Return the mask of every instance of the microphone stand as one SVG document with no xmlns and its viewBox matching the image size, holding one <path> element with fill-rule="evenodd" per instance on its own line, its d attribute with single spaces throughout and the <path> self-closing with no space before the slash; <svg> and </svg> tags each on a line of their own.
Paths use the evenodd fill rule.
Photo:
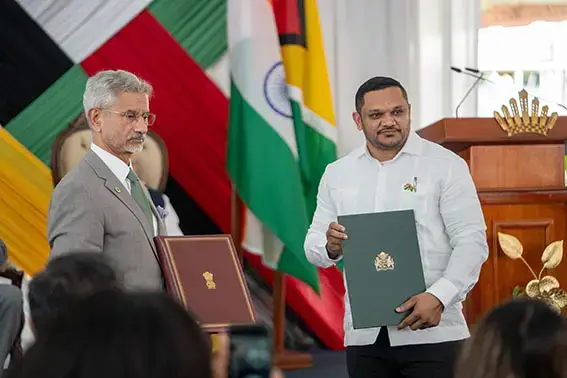
<svg viewBox="0 0 567 378">
<path fill-rule="evenodd" d="M 469 75 L 476 78 L 476 80 L 475 81 L 468 90 L 465 94 L 462 99 L 457 106 L 455 110 L 455 114 L 456 118 L 460 118 L 459 117 L 458 113 L 460 108 L 464 102 L 468 97 L 474 88 L 478 85 L 480 81 L 485 79 L 483 75 L 484 74 L 479 75 L 479 76 L 471 74 Z M 462 73 L 466 73 L 454 67 L 451 67 L 451 69 L 457 72 Z"/>
<path fill-rule="evenodd" d="M 467 75 L 477 79 L 477 81 L 481 80 L 489 83 L 498 88 L 501 86 L 499 84 L 487 78 L 482 74 L 479 76 L 474 73 L 480 73 L 480 71 L 476 69 L 470 68 L 465 68 L 465 71 L 455 67 L 451 67 L 451 70 L 455 71 L 455 72 Z M 528 93 L 528 96 L 532 97 L 536 97 L 543 101 L 556 105 L 563 109 L 567 111 L 567 106 L 561 103 L 553 101 Z M 456 110 L 457 114 L 459 106 L 463 103 L 466 98 L 468 94 L 477 83 L 476 81 L 471 88 L 467 93 L 459 104 Z M 513 90 L 511 87 L 509 90 Z"/>
</svg>

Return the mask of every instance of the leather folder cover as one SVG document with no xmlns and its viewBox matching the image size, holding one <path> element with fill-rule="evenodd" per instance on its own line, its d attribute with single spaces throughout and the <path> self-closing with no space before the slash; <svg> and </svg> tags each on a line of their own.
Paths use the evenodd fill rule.
<svg viewBox="0 0 567 378">
<path fill-rule="evenodd" d="M 338 221 L 345 229 L 348 239 L 343 242 L 344 269 L 353 320 L 353 329 L 360 329 L 398 325 L 408 313 L 397 313 L 394 309 L 410 298 L 426 290 L 414 214 L 413 210 L 396 211 L 339 216 Z"/>
<path fill-rule="evenodd" d="M 230 235 L 208 235 L 204 236 L 156 236 L 155 240 L 162 269 L 168 292 L 179 300 L 189 310 L 195 315 L 203 328 L 209 332 L 217 332 L 225 330 L 231 325 L 256 323 L 255 314 L 251 298 L 234 244 Z"/>
</svg>

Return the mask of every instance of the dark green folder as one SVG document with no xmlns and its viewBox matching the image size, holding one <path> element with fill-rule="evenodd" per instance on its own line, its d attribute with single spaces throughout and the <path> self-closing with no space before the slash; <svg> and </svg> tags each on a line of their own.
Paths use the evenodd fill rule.
<svg viewBox="0 0 567 378">
<path fill-rule="evenodd" d="M 360 329 L 398 325 L 408 313 L 397 313 L 395 309 L 408 299 L 426 290 L 414 214 L 413 210 L 387 212 L 338 216 L 338 223 L 345 227 L 348 238 L 343 243 L 344 267 L 353 320 L 353 329 Z"/>
</svg>

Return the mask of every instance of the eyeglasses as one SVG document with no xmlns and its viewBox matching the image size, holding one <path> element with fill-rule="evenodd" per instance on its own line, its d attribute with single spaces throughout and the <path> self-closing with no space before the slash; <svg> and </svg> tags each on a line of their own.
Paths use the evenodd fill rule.
<svg viewBox="0 0 567 378">
<path fill-rule="evenodd" d="M 129 110 L 123 112 L 119 112 L 108 109 L 101 109 L 115 114 L 116 114 L 122 117 L 126 122 L 131 123 L 137 123 L 142 117 L 147 126 L 151 126 L 155 123 L 156 115 L 149 112 L 138 112 Z"/>
</svg>

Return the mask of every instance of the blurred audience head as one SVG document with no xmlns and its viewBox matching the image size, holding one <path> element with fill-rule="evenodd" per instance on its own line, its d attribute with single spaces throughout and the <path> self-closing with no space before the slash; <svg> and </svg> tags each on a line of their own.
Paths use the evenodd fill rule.
<svg viewBox="0 0 567 378">
<path fill-rule="evenodd" d="M 35 276 L 30 282 L 28 298 L 34 333 L 38 336 L 61 314 L 66 312 L 71 303 L 86 296 L 103 290 L 120 289 L 119 279 L 109 260 L 103 255 L 99 253 L 75 253 L 57 257 L 50 261 L 44 270 Z"/>
<path fill-rule="evenodd" d="M 76 302 L 66 312 L 62 313 L 28 350 L 22 361 L 9 370 L 8 377 L 33 378 L 207 378 L 212 378 L 211 355 L 211 343 L 196 321 L 185 308 L 165 293 L 128 293 L 115 290 L 97 293 Z"/>
<path fill-rule="evenodd" d="M 466 378 L 567 378 L 567 323 L 564 317 L 541 300 L 523 298 L 514 300 L 498 306 L 485 316 L 476 327 L 472 336 L 465 344 L 457 364 L 455 377 Z"/>
</svg>

